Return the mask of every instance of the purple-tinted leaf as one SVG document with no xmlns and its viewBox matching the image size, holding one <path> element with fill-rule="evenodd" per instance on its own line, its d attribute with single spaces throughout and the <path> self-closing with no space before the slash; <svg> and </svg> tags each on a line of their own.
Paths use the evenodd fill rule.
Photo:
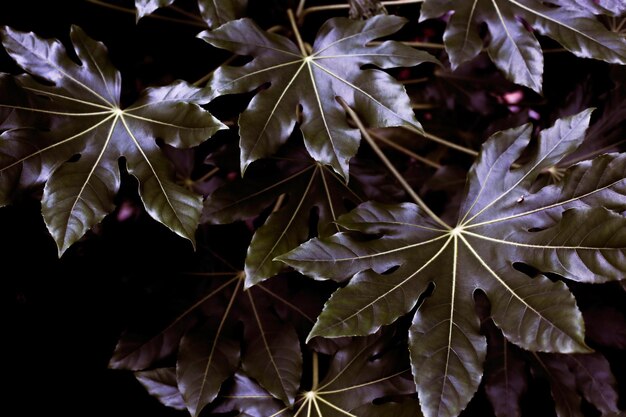
<svg viewBox="0 0 626 417">
<path fill-rule="evenodd" d="M 363 193 L 356 187 L 348 187 L 343 180 L 326 167 L 314 162 L 303 150 L 299 149 L 294 152 L 288 152 L 278 165 L 279 171 L 265 167 L 260 171 L 252 170 L 249 177 L 230 183 L 219 189 L 205 200 L 202 220 L 217 223 L 227 223 L 258 215 L 261 209 L 274 205 L 274 209 L 263 225 L 255 233 L 249 247 L 245 265 L 246 279 L 246 287 L 250 287 L 275 275 L 284 269 L 284 264 L 272 260 L 277 256 L 289 251 L 309 238 L 311 225 L 316 227 L 318 236 L 327 236 L 339 230 L 334 223 L 340 215 L 346 212 L 346 201 L 350 201 L 355 205 L 361 202 Z"/>
<path fill-rule="evenodd" d="M 221 324 L 209 327 L 203 327 L 185 335 L 181 341 L 176 367 L 176 378 L 187 408 L 193 417 L 198 416 L 204 408 L 216 398 L 223 382 L 234 373 L 239 364 L 240 356 L 240 348 L 238 343 L 224 335 Z"/>
<path fill-rule="evenodd" d="M 420 21 L 440 17 L 452 11 L 444 35 L 444 40 L 453 68 L 476 57 L 482 50 L 484 42 L 478 32 L 482 23 L 487 24 L 489 36 L 486 46 L 489 56 L 511 81 L 528 87 L 538 92 L 542 92 L 543 56 L 540 43 L 534 35 L 534 31 L 552 38 L 579 57 L 600 59 L 611 63 L 626 64 L 626 40 L 618 34 L 607 30 L 594 14 L 596 10 L 585 9 L 570 0 L 553 2 L 549 5 L 537 0 L 482 1 L 450 0 L 426 0 L 421 9 Z M 525 23 L 532 28 L 532 32 L 528 30 Z"/>
<path fill-rule="evenodd" d="M 329 165 L 344 178 L 348 179 L 348 163 L 356 153 L 360 139 L 359 130 L 349 126 L 343 108 L 335 98 L 339 96 L 352 105 L 369 126 L 378 127 L 409 125 L 421 128 L 415 117 L 403 86 L 384 71 L 361 68 L 366 65 L 387 68 L 417 65 L 424 62 L 437 62 L 433 56 L 393 41 L 387 41 L 377 46 L 366 46 L 370 41 L 395 33 L 406 23 L 405 19 L 395 16 L 376 16 L 364 21 L 336 18 L 328 20 L 320 29 L 310 54 L 301 50 L 290 39 L 271 33 L 265 32 L 250 19 L 240 19 L 227 23 L 215 30 L 202 32 L 199 37 L 215 47 L 229 50 L 239 55 L 253 57 L 252 61 L 243 66 L 221 66 L 214 74 L 211 85 L 219 95 L 246 93 L 270 83 L 269 87 L 261 89 L 254 97 L 239 119 L 242 173 L 254 161 L 274 154 L 291 134 L 299 117 L 297 109 L 302 106 L 300 126 L 308 152 L 316 161 Z"/>
<path fill-rule="evenodd" d="M 114 198 L 120 186 L 119 160 L 124 156 L 128 171 L 138 179 L 140 196 L 148 213 L 176 233 L 194 242 L 202 204 L 201 197 L 177 185 L 174 180 L 171 165 L 162 154 L 156 143 L 157 138 L 176 147 L 193 147 L 203 142 L 225 126 L 199 105 L 209 102 L 210 93 L 179 80 L 168 86 L 145 89 L 135 103 L 124 109 L 120 109 L 121 76 L 110 62 L 104 45 L 91 39 L 80 28 L 73 26 L 70 35 L 80 65 L 72 60 L 61 43 L 41 38 L 32 33 L 25 33 L 7 27 L 2 30 L 2 42 L 9 55 L 32 76 L 20 76 L 18 82 L 23 89 L 39 97 L 28 107 L 21 106 L 14 96 L 2 96 L 0 106 L 22 113 L 35 113 L 46 119 L 46 130 L 30 129 L 30 138 L 24 135 L 25 129 L 21 129 L 0 142 L 0 184 L 5 198 L 0 203 L 6 204 L 15 185 L 24 187 L 45 182 L 42 204 L 42 212 L 48 228 L 57 243 L 59 256 L 114 209 Z M 34 128 L 39 126 L 20 125 L 24 128 Z M 77 155 L 81 157 L 71 162 L 67 162 Z"/>
<path fill-rule="evenodd" d="M 370 334 L 412 310 L 433 283 L 434 289 L 417 308 L 409 334 L 412 368 L 425 416 L 457 416 L 472 398 L 481 381 L 486 347 L 474 309 L 473 293 L 480 288 L 490 301 L 492 319 L 509 341 L 527 350 L 569 353 L 590 351 L 584 340 L 584 323 L 573 296 L 562 281 L 554 282 L 541 274 L 531 279 L 513 267 L 518 261 L 580 282 L 600 282 L 621 279 L 626 271 L 626 218 L 603 207 L 624 207 L 625 170 L 620 155 L 609 155 L 571 167 L 560 186 L 541 190 L 533 194 L 530 189 L 542 170 L 553 165 L 575 150 L 583 140 L 590 116 L 590 110 L 561 120 L 540 134 L 535 149 L 522 164 L 518 162 L 531 139 L 530 125 L 495 133 L 484 145 L 481 153 L 469 173 L 464 197 L 457 223 L 451 226 L 431 217 L 415 204 L 386 205 L 368 202 L 339 218 L 338 224 L 348 230 L 330 237 L 313 239 L 279 258 L 299 271 L 316 279 L 350 280 L 348 284 L 335 292 L 326 304 L 309 336 L 333 337 Z"/>
<path fill-rule="evenodd" d="M 174 408 L 180 410 L 185 410 L 186 408 L 183 397 L 178 388 L 176 377 L 176 370 L 173 368 L 159 368 L 147 371 L 135 372 L 135 376 L 140 383 L 144 386 L 150 395 L 156 398 L 163 404 L 168 407 Z"/>
</svg>

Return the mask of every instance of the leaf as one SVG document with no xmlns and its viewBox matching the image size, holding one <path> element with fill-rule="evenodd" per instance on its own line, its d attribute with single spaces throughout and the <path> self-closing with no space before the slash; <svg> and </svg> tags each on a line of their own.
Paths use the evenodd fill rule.
<svg viewBox="0 0 626 417">
<path fill-rule="evenodd" d="M 390 345 L 388 335 L 377 334 L 364 338 L 355 338 L 336 352 L 330 360 L 329 368 L 325 376 L 316 388 L 300 392 L 294 406 L 276 410 L 274 402 L 248 380 L 237 375 L 235 381 L 236 394 L 228 391 L 223 395 L 224 404 L 217 406 L 214 411 L 220 412 L 239 411 L 241 415 L 257 417 L 282 417 L 295 416 L 320 417 L 339 417 L 369 415 L 373 412 L 388 409 L 387 407 L 374 404 L 374 400 L 378 400 L 390 395 L 398 396 L 409 395 L 414 392 L 414 386 L 411 380 L 403 377 L 408 373 L 408 367 L 405 346 Z M 410 401 L 406 401 L 405 414 L 415 406 Z M 313 360 L 313 373 L 318 373 L 317 361 Z"/>
<path fill-rule="evenodd" d="M 261 383 L 261 385 L 275 397 L 280 399 L 288 405 L 293 405 L 299 387 L 302 370 L 302 355 L 298 336 L 292 325 L 278 321 L 275 315 L 257 306 L 252 295 L 252 291 L 246 291 L 248 299 L 252 311 L 243 317 L 245 325 L 245 337 L 248 346 L 242 359 L 242 368 L 250 376 Z"/>
<path fill-rule="evenodd" d="M 367 46 L 368 42 L 391 34 L 399 30 L 407 21 L 401 17 L 380 15 L 364 21 L 336 18 L 330 19 L 320 29 L 310 54 L 306 53 L 285 37 L 263 31 L 250 19 L 241 19 L 230 22 L 215 30 L 202 32 L 197 36 L 214 46 L 244 56 L 252 56 L 252 60 L 243 66 L 221 66 L 214 74 L 211 84 L 217 95 L 238 94 L 258 90 L 239 119 L 242 174 L 254 160 L 272 155 L 289 138 L 301 114 L 300 126 L 308 153 L 318 162 L 329 165 L 344 178 L 348 179 L 348 163 L 358 149 L 360 139 L 359 130 L 349 126 L 343 109 L 336 99 L 338 95 L 355 108 L 370 127 L 378 127 L 408 125 L 421 128 L 410 106 L 410 101 L 403 86 L 385 72 L 377 69 L 362 69 L 366 64 L 384 69 L 402 66 L 413 66 L 425 62 L 438 62 L 430 55 L 393 41 L 387 41 L 375 46 Z"/>
<path fill-rule="evenodd" d="M 389 343 L 390 332 L 380 332 L 371 336 L 353 339 L 351 343 L 336 352 L 330 364 L 328 372 L 320 383 L 317 389 L 312 390 L 313 394 L 304 397 L 301 408 L 307 407 L 307 402 L 312 403 L 315 413 L 310 414 L 315 417 L 344 417 L 350 415 L 354 415 L 353 410 L 358 409 L 362 412 L 378 409 L 374 401 L 392 395 L 397 396 L 414 394 L 415 387 L 412 381 L 404 376 L 408 374 L 408 368 L 405 345 L 401 344 L 395 345 Z"/>
<path fill-rule="evenodd" d="M 12 107 L 15 111 L 40 114 L 48 118 L 50 130 L 38 131 L 29 126 L 5 132 L 6 140 L 0 141 L 0 154 L 3 162 L 0 167 L 0 185 L 3 190 L 12 189 L 13 179 L 19 176 L 21 187 L 45 182 L 42 204 L 42 213 L 48 229 L 56 241 L 60 255 L 114 209 L 114 197 L 120 186 L 119 160 L 124 156 L 127 170 L 140 181 L 139 192 L 146 210 L 153 218 L 193 243 L 202 204 L 201 197 L 175 184 L 171 165 L 161 153 L 156 143 L 157 138 L 175 147 L 192 147 L 200 144 L 224 126 L 199 105 L 209 101 L 209 93 L 179 80 L 169 86 L 146 89 L 135 103 L 125 109 L 120 109 L 121 76 L 109 62 L 104 45 L 89 38 L 80 28 L 73 26 L 70 35 L 81 65 L 70 59 L 60 42 L 42 39 L 31 33 L 23 33 L 7 27 L 2 30 L 2 41 L 7 51 L 18 64 L 32 75 L 19 77 L 18 82 L 22 88 L 38 97 L 33 107 L 20 107 L 11 102 L 11 97 L 2 97 L 2 107 Z M 0 204 L 5 205 L 10 202 L 4 198 Z M 43 84 L 36 79 L 42 79 L 51 84 Z"/>
<path fill-rule="evenodd" d="M 140 383 L 144 386 L 150 395 L 158 399 L 165 406 L 180 410 L 185 410 L 186 408 L 183 398 L 179 390 L 177 385 L 175 368 L 159 368 L 147 371 L 136 372 L 135 376 Z"/>
<path fill-rule="evenodd" d="M 611 154 L 572 167 L 566 172 L 564 182 L 530 194 L 529 189 L 540 172 L 572 152 L 582 141 L 589 121 L 590 110 L 571 117 L 559 120 L 540 135 L 534 151 L 524 164 L 514 166 L 531 140 L 529 125 L 499 132 L 486 141 L 480 155 L 469 172 L 463 203 L 456 226 L 443 225 L 428 217 L 418 206 L 409 203 L 390 205 L 368 202 L 339 218 L 338 224 L 350 231 L 311 240 L 278 258 L 302 273 L 317 279 L 350 280 L 348 284 L 335 292 L 326 304 L 309 336 L 333 337 L 370 334 L 412 310 L 431 285 L 435 288 L 418 307 L 409 334 L 413 372 L 424 416 L 457 416 L 472 398 L 481 380 L 486 347 L 474 309 L 473 292 L 480 288 L 491 302 L 491 316 L 508 340 L 527 350 L 568 353 L 590 351 L 584 341 L 584 324 L 574 298 L 562 281 L 554 282 L 540 274 L 532 279 L 514 268 L 514 263 L 523 262 L 541 271 L 555 273 L 572 280 L 590 283 L 621 279 L 626 271 L 626 218 L 604 207 L 623 210 L 626 200 L 622 197 L 625 184 L 623 162 L 605 169 L 610 162 L 623 161 L 624 155 Z"/>
<path fill-rule="evenodd" d="M 444 0 L 426 0 L 421 7 L 420 21 L 439 17 L 453 11 L 444 34 L 444 42 L 453 69 L 477 56 L 482 51 L 484 41 L 479 34 L 479 26 L 485 22 L 489 31 L 486 49 L 494 64 L 503 71 L 509 80 L 528 87 L 540 94 L 542 90 L 543 56 L 540 43 L 534 35 L 533 31 L 552 38 L 578 57 L 599 59 L 609 63 L 626 64 L 626 40 L 618 34 L 608 30 L 597 19 L 593 11 L 583 8 L 571 1 L 558 1 L 552 2 L 556 7 L 543 3 L 538 0 Z M 529 25 L 533 30 L 528 30 L 525 24 Z"/>
<path fill-rule="evenodd" d="M 239 412 L 239 414 L 231 414 L 243 417 L 268 417 L 266 416 L 285 417 L 290 416 L 287 408 L 266 391 L 252 379 L 240 372 L 234 375 L 232 383 L 219 398 L 217 406 L 212 410 L 217 413 L 226 413 L 229 415 L 234 412 Z"/>
<path fill-rule="evenodd" d="M 224 23 L 242 16 L 247 6 L 247 0 L 198 0 L 198 5 L 202 18 L 210 28 L 214 28 L 218 27 Z M 137 21 L 143 17 L 148 15 L 160 8 L 172 5 L 175 0 L 135 0 L 135 5 L 137 12 Z"/>
<path fill-rule="evenodd" d="M 548 378 L 558 417 L 583 416 L 580 406 L 581 402 L 581 394 L 604 415 L 613 412 L 618 412 L 617 403 L 618 396 L 615 379 L 612 375 L 608 361 L 600 354 L 594 353 L 590 354 L 562 355 L 534 354 L 534 364 L 536 368 L 536 372 Z"/>
<path fill-rule="evenodd" d="M 193 417 L 198 416 L 204 407 L 215 399 L 223 382 L 236 371 L 239 364 L 240 350 L 238 343 L 220 333 L 223 327 L 219 326 L 202 328 L 186 334 L 181 341 L 179 354 L 177 359 L 176 372 L 176 378 L 187 408 Z"/>
<path fill-rule="evenodd" d="M 515 346 L 508 343 L 501 334 L 494 337 L 490 337 L 488 346 L 487 359 L 485 363 L 485 391 L 490 402 L 494 410 L 495 415 L 499 417 L 518 417 L 522 415 L 521 410 L 521 399 L 527 389 L 526 367 Z"/>
<path fill-rule="evenodd" d="M 333 223 L 339 215 L 346 212 L 345 200 L 349 200 L 355 204 L 362 202 L 361 193 L 350 188 L 328 168 L 314 161 L 299 149 L 289 153 L 277 163 L 278 172 L 265 165 L 245 178 L 228 184 L 209 196 L 205 201 L 203 215 L 201 221 L 210 221 L 216 223 L 228 223 L 258 215 L 259 210 L 274 204 L 275 208 L 265 222 L 255 233 L 249 246 L 245 264 L 246 288 L 250 287 L 277 274 L 284 269 L 284 264 L 273 261 L 274 257 L 289 251 L 308 239 L 313 209 L 317 218 L 317 233 L 322 236 L 327 236 L 339 230 Z M 277 200 L 284 194 L 285 200 Z"/>
</svg>

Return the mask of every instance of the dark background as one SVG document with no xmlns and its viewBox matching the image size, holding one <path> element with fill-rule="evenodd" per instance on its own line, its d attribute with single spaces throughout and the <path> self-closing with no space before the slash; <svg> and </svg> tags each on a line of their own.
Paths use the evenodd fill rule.
<svg viewBox="0 0 626 417">
<path fill-rule="evenodd" d="M 117 203 L 132 210 L 130 217 L 120 216 L 119 209 L 110 215 L 81 241 L 73 246 L 59 260 L 55 245 L 42 220 L 37 196 L 26 196 L 11 206 L 0 209 L 0 258 L 2 262 L 2 294 L 8 310 L 2 317 L 8 373 L 4 373 L 4 407 L 13 417 L 27 417 L 44 415 L 83 416 L 119 416 L 183 417 L 189 413 L 167 409 L 146 393 L 130 372 L 109 370 L 107 365 L 121 333 L 142 308 L 141 300 L 167 285 L 183 265 L 198 262 L 190 244 L 151 219 L 142 211 L 133 179 L 125 176 Z M 123 100 L 126 105 L 147 85 L 165 84 L 179 78 L 193 82 L 224 61 L 226 54 L 211 48 L 195 36 L 202 28 L 145 18 L 136 24 L 134 15 L 75 0 L 42 1 L 30 0 L 0 2 L 0 24 L 58 39 L 68 44 L 70 25 L 79 25 L 93 38 L 104 42 L 110 52 L 110 59 L 123 75 Z M 546 101 L 558 104 L 552 108 L 543 107 L 546 115 L 565 103 L 567 94 L 580 79 L 597 76 L 594 83 L 602 86 L 608 83 L 606 65 L 589 60 L 580 60 L 567 54 L 546 56 Z M 621 395 L 624 399 L 624 364 L 622 352 L 608 353 L 620 382 Z M 526 405 L 526 410 L 541 409 L 551 402 L 544 387 L 531 387 L 540 403 Z M 464 415 L 479 416 L 490 405 L 478 395 Z M 17 73 L 18 69 L 0 47 L 0 71 Z M 176 5 L 192 8 L 195 1 L 177 0 Z M 228 233 L 215 235 L 215 240 L 225 244 Z M 464 117 L 461 110 L 454 117 Z"/>
</svg>

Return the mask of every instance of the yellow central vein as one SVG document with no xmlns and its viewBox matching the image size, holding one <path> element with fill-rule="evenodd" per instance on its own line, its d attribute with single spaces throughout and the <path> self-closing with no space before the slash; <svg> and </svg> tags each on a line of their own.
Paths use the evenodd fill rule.
<svg viewBox="0 0 626 417">
<path fill-rule="evenodd" d="M 316 396 L 315 399 L 320 401 L 325 404 L 329 407 L 348 417 L 359 417 L 355 415 L 348 412 L 348 411 L 344 410 L 328 401 L 322 397 L 320 396 Z M 320 413 L 320 417 L 323 417 L 321 413 L 318 407 L 318 413 Z"/>
<path fill-rule="evenodd" d="M 314 61 L 311 61 L 313 64 L 334 78 L 344 83 L 356 91 L 362 94 L 368 98 L 373 102 L 384 109 L 388 111 L 395 116 L 404 121 L 408 123 L 409 125 L 414 126 L 414 123 L 408 120 L 401 116 L 391 109 L 379 101 L 370 94 L 336 74 L 325 67 L 319 64 Z"/>
<path fill-rule="evenodd" d="M 604 190 L 612 187 L 621 182 L 625 181 L 624 177 L 612 183 L 589 192 L 576 197 L 571 198 L 563 201 L 554 203 L 547 206 L 542 207 L 524 212 L 500 218 L 482 222 L 471 224 L 464 227 L 466 229 L 495 223 L 509 220 L 533 214 L 542 211 L 547 210 L 579 200 L 587 197 Z"/>
<path fill-rule="evenodd" d="M 247 152 L 249 156 L 252 154 L 259 143 L 260 137 L 264 134 L 280 103 L 287 93 L 305 65 L 305 61 L 304 60 L 288 83 L 285 87 L 276 101 L 263 126 L 257 135 L 254 144 L 251 149 Z"/>
<path fill-rule="evenodd" d="M 366 305 L 360 308 L 347 317 L 332 325 L 325 328 L 328 329 L 338 326 L 343 323 L 361 314 L 361 312 L 370 307 L 396 290 L 401 287 L 421 272 L 437 259 L 440 254 L 444 251 L 452 238 L 451 234 L 448 239 L 445 243 L 434 256 L 430 258 L 427 262 L 414 272 L 406 278 L 399 283 L 395 285 L 389 290 L 376 297 L 373 301 L 368 302 Z"/>
<path fill-rule="evenodd" d="M 168 205 L 171 209 L 179 223 L 184 229 L 184 224 L 178 215 L 178 211 L 173 207 L 173 203 L 171 202 L 166 190 L 157 172 L 150 161 L 148 157 L 145 153 L 139 142 L 132 132 L 125 120 L 124 116 L 120 112 L 120 118 L 126 130 L 150 169 L 154 176 L 163 194 Z"/>
<path fill-rule="evenodd" d="M 526 60 L 525 60 L 521 51 L 517 43 L 509 31 L 504 18 L 495 0 L 491 0 L 492 3 L 497 14 L 501 24 L 507 36 L 513 45 L 518 54 L 521 56 L 525 64 L 526 64 Z M 524 65 L 527 73 L 532 80 L 533 76 L 528 66 L 529 65 Z"/>
<path fill-rule="evenodd" d="M 29 111 L 39 113 L 50 114 L 62 116 L 74 116 L 78 117 L 85 116 L 94 116 L 108 114 L 113 114 L 112 110 L 103 111 L 95 112 L 87 112 L 83 113 L 77 112 L 62 112 L 51 110 L 47 110 L 35 108 L 11 105 L 0 104 L 0 107 L 7 108 L 12 108 L 10 109 Z"/>
<path fill-rule="evenodd" d="M 464 233 L 471 236 L 481 239 L 497 243 L 519 247 L 529 248 L 534 249 L 544 249 L 567 250 L 595 250 L 599 251 L 616 250 L 622 250 L 626 249 L 626 248 L 612 247 L 600 247 L 578 246 L 566 246 L 544 245 L 529 244 L 509 241 L 505 240 L 482 235 L 471 232 L 464 231 Z"/>
<path fill-rule="evenodd" d="M 284 378 L 282 376 L 279 368 L 274 358 L 274 355 L 270 347 L 266 337 L 264 328 L 259 315 L 253 298 L 250 291 L 245 291 L 251 304 L 252 310 L 262 338 L 263 344 L 275 373 L 277 378 L 281 385 L 284 396 L 288 396 L 286 388 L 283 382 Z"/>
<path fill-rule="evenodd" d="M 310 59 L 305 61 L 307 64 L 310 78 L 319 110 L 324 126 L 324 128 L 327 134 L 333 150 L 335 152 L 335 156 L 337 155 L 336 148 L 334 143 L 334 139 L 331 133 L 331 130 L 328 125 L 321 100 L 320 94 L 318 90 L 315 78 L 314 79 L 311 63 L 312 62 L 319 67 L 319 65 L 314 62 Z"/>
<path fill-rule="evenodd" d="M 203 304 L 209 299 L 237 280 L 239 280 L 239 276 L 235 276 L 237 277 L 232 278 L 202 298 L 176 317 L 170 324 L 157 334 L 144 343 L 143 343 L 131 352 L 124 357 L 130 356 L 131 354 L 140 350 L 144 346 L 149 344 L 165 333 L 175 325 L 186 316 L 198 307 Z"/>
<path fill-rule="evenodd" d="M 330 395 L 344 392 L 356 389 L 375 384 L 388 380 L 401 375 L 409 371 L 411 369 L 405 369 L 405 370 L 395 373 L 391 375 L 374 380 L 359 384 L 344 388 L 335 390 L 324 391 L 320 390 L 316 392 L 320 395 Z"/>
<path fill-rule="evenodd" d="M 85 180 L 81 186 L 79 191 L 76 195 L 76 197 L 68 213 L 68 218 L 71 217 L 74 210 L 84 191 L 92 176 L 100 162 L 106 150 L 111 139 L 119 117 L 117 114 L 112 122 L 104 144 L 96 160 L 92 166 Z M 69 218 L 68 221 L 69 224 Z"/>
<path fill-rule="evenodd" d="M 530 174 L 534 172 L 537 167 L 553 153 L 556 148 L 566 141 L 569 136 L 577 129 L 571 127 L 568 132 L 555 143 L 548 151 L 542 152 L 543 153 L 542 157 L 537 160 L 534 165 L 527 170 L 519 179 L 519 180 L 496 198 L 492 201 L 486 205 L 482 209 L 463 224 L 465 226 L 499 201 L 511 192 L 521 184 Z"/>
<path fill-rule="evenodd" d="M 543 320 L 547 321 L 549 323 L 555 328 L 555 325 L 534 308 L 530 305 L 513 290 L 502 278 L 498 276 L 496 272 L 492 270 L 490 266 L 486 263 L 470 244 L 463 236 L 463 234 L 459 234 L 460 239 L 464 242 L 466 246 L 472 254 L 487 271 L 491 275 L 515 298 L 524 305 L 526 309 L 530 310 Z"/>
<path fill-rule="evenodd" d="M 19 159 L 8 165 L 4 167 L 0 168 L 0 173 L 17 165 L 21 163 L 34 156 L 38 155 L 56 147 L 60 146 L 69 142 L 81 136 L 86 134 L 102 125 L 115 116 L 115 114 L 111 114 L 111 115 L 105 118 L 96 124 L 70 137 L 55 143 L 30 154 L 24 157 Z"/>
<path fill-rule="evenodd" d="M 25 86 L 21 87 L 27 91 L 31 91 L 37 94 L 41 94 L 62 99 L 79 103 L 99 108 L 110 110 L 117 108 L 113 105 L 109 106 L 105 106 L 100 104 L 87 101 L 71 97 L 56 93 L 54 93 L 44 90 L 34 88 Z"/>
<path fill-rule="evenodd" d="M 333 259 L 332 262 L 337 262 L 357 260 L 360 259 L 373 258 L 390 254 L 414 248 L 432 243 L 449 236 L 449 234 L 443 234 L 439 236 L 422 242 L 421 242 L 385 251 L 369 255 L 363 256 L 359 256 L 347 258 L 343 258 Z M 323 259 L 320 260 L 314 259 L 312 261 L 317 261 L 321 262 Z"/>
<path fill-rule="evenodd" d="M 196 401 L 196 413 L 198 412 L 197 408 L 202 400 L 202 397 L 204 393 L 206 384 L 209 379 L 208 374 L 213 361 L 213 357 L 218 344 L 218 340 L 227 318 L 233 305 L 237 295 L 238 295 L 242 280 L 241 282 L 240 278 L 234 289 L 228 304 L 224 313 L 221 319 L 212 344 L 205 368 L 204 367 L 202 382 L 199 391 L 198 397 Z"/>
<path fill-rule="evenodd" d="M 293 213 L 290 217 L 288 223 L 284 227 L 282 231 L 276 239 L 274 243 L 271 248 L 267 252 L 255 270 L 255 274 L 262 267 L 279 244 L 282 240 L 291 226 L 300 210 L 310 190 L 312 184 L 315 177 L 315 171 L 311 176 L 307 185 Z"/>
</svg>

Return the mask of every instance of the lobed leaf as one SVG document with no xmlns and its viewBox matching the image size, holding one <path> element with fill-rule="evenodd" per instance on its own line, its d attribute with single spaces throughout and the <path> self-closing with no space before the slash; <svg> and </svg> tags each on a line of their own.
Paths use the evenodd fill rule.
<svg viewBox="0 0 626 417">
<path fill-rule="evenodd" d="M 348 230 L 325 238 L 315 238 L 277 259 L 316 279 L 351 280 L 330 297 L 309 336 L 333 337 L 370 334 L 417 307 L 409 333 L 412 368 L 424 416 L 458 416 L 472 397 L 481 381 L 487 343 L 479 330 L 479 321 L 474 311 L 473 293 L 480 288 L 491 303 L 491 316 L 506 338 L 524 349 L 533 351 L 570 353 L 591 351 L 584 341 L 584 323 L 573 296 L 562 281 L 555 282 L 540 274 L 531 278 L 515 269 L 514 263 L 526 263 L 545 273 L 552 273 L 580 282 L 603 282 L 624 278 L 626 264 L 626 218 L 603 207 L 588 207 L 590 202 L 613 208 L 623 208 L 624 165 L 607 170 L 607 180 L 599 167 L 621 156 L 612 155 L 568 169 L 561 193 L 530 192 L 533 183 L 542 170 L 555 164 L 577 148 L 584 138 L 591 112 L 586 111 L 559 121 L 541 133 L 534 151 L 519 164 L 520 158 L 531 140 L 529 125 L 497 133 L 484 143 L 481 153 L 469 173 L 464 198 L 456 225 L 443 227 L 427 217 L 419 207 L 409 203 L 390 205 L 368 202 L 339 218 L 338 224 Z M 580 193 L 573 184 L 581 184 Z"/>
<path fill-rule="evenodd" d="M 607 11 L 591 2 L 569 1 L 557 0 L 549 5 L 538 0 L 426 0 L 421 7 L 420 21 L 440 17 L 449 12 L 453 12 L 448 22 L 444 35 L 444 41 L 453 69 L 477 56 L 483 49 L 483 39 L 479 34 L 480 25 L 485 23 L 490 33 L 485 47 L 493 63 L 512 81 L 542 93 L 543 55 L 540 44 L 533 32 L 550 37 L 558 42 L 565 48 L 579 57 L 596 59 L 615 64 L 626 64 L 626 40 L 617 33 L 609 31 L 594 15 Z M 623 12 L 623 7 L 609 0 L 601 5 L 618 14 Z"/>
<path fill-rule="evenodd" d="M 147 211 L 153 218 L 193 243 L 201 209 L 202 197 L 175 184 L 171 165 L 163 155 L 156 143 L 157 138 L 173 146 L 188 147 L 199 145 L 225 126 L 199 105 L 209 101 L 210 93 L 179 80 L 168 86 L 146 89 L 135 103 L 125 109 L 120 109 L 121 76 L 109 61 L 104 45 L 91 39 L 80 28 L 73 26 L 70 34 L 80 65 L 70 59 L 61 43 L 7 28 L 2 29 L 2 42 L 9 55 L 31 75 L 17 77 L 16 81 L 31 97 L 32 105 L 24 106 L 10 96 L 2 96 L 0 108 L 9 108 L 18 113 L 35 114 L 45 119 L 45 129 L 38 129 L 39 125 L 22 125 L 3 133 L 4 139 L 0 144 L 0 183 L 3 193 L 0 204 L 7 205 L 16 187 L 26 187 L 45 182 L 42 204 L 42 213 L 47 226 L 57 244 L 60 255 L 114 209 L 114 197 L 120 186 L 119 160 L 124 158 L 128 171 L 138 179 L 140 196 Z"/>
<path fill-rule="evenodd" d="M 230 22 L 215 30 L 202 32 L 198 36 L 213 46 L 228 50 L 238 55 L 251 56 L 253 60 L 242 66 L 221 66 L 214 74 L 211 85 L 218 95 L 239 94 L 257 90 L 248 107 L 239 117 L 242 174 L 253 161 L 273 155 L 291 134 L 298 120 L 298 107 L 301 115 L 300 129 L 304 137 L 305 145 L 312 158 L 320 163 L 329 165 L 344 178 L 348 179 L 348 162 L 356 154 L 360 138 L 358 130 L 349 126 L 343 109 L 336 99 L 337 95 L 353 106 L 371 127 L 381 127 L 409 125 L 422 129 L 410 106 L 410 101 L 403 86 L 385 72 L 377 69 L 362 69 L 367 64 L 383 69 L 404 66 L 413 66 L 426 62 L 437 63 L 433 56 L 393 41 L 387 41 L 377 46 L 368 46 L 368 42 L 395 33 L 407 22 L 404 18 L 380 15 L 364 21 L 336 18 L 330 19 L 320 28 L 311 52 L 303 51 L 286 37 L 264 31 L 249 19 L 241 19 Z"/>
</svg>

